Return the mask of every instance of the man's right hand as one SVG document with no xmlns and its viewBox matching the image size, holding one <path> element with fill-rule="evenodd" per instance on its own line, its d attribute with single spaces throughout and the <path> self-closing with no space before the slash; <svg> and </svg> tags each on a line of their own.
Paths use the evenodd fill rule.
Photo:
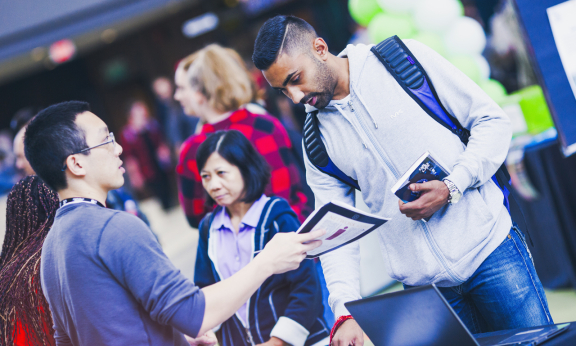
<svg viewBox="0 0 576 346">
<path fill-rule="evenodd" d="M 344 322 L 337 330 L 332 340 L 331 346 L 347 346 L 351 345 L 358 346 L 364 346 L 364 333 L 360 327 L 354 319 L 349 319 Z"/>
<path fill-rule="evenodd" d="M 271 270 L 270 275 L 274 274 L 278 274 L 297 269 L 306 256 L 306 252 L 310 251 L 318 247 L 323 243 L 319 240 L 314 240 L 325 234 L 326 230 L 318 230 L 303 234 L 299 234 L 291 232 L 285 233 L 278 233 L 269 241 L 265 247 L 255 259 L 262 261 L 263 265 Z"/>
</svg>

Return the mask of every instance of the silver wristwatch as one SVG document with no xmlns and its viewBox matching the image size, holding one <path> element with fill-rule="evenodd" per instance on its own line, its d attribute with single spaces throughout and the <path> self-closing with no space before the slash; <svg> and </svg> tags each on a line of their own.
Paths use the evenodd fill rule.
<svg viewBox="0 0 576 346">
<path fill-rule="evenodd" d="M 456 204 L 461 199 L 462 195 L 462 194 L 456 185 L 451 181 L 447 179 L 444 179 L 443 181 L 449 190 L 448 203 L 451 204 Z"/>
</svg>

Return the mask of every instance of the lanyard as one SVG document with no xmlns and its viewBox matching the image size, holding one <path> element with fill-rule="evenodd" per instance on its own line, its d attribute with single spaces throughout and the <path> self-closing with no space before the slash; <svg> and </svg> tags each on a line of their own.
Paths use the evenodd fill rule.
<svg viewBox="0 0 576 346">
<path fill-rule="evenodd" d="M 105 207 L 103 204 L 98 201 L 94 199 L 88 198 L 79 197 L 75 197 L 73 198 L 68 198 L 61 201 L 60 202 L 60 207 L 62 207 L 69 204 L 80 203 L 86 203 L 95 204 L 101 207 Z"/>
</svg>

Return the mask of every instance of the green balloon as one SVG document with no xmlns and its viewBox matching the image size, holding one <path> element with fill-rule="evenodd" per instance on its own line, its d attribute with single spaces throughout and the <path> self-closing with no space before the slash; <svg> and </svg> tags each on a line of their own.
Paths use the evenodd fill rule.
<svg viewBox="0 0 576 346">
<path fill-rule="evenodd" d="M 506 99 L 507 95 L 506 89 L 504 87 L 501 83 L 497 81 L 492 79 L 488 79 L 480 83 L 480 87 L 497 103 L 499 104 Z"/>
<path fill-rule="evenodd" d="M 349 7 L 349 11 L 353 19 L 359 24 L 363 26 L 367 26 L 376 14 L 383 12 L 376 0 L 349 0 L 348 7 Z"/>
<path fill-rule="evenodd" d="M 443 41 L 441 37 L 437 34 L 430 32 L 421 32 L 412 37 L 413 39 L 418 41 L 424 44 L 432 49 L 441 55 L 445 57 L 446 55 L 446 49 Z"/>
<path fill-rule="evenodd" d="M 478 64 L 474 58 L 469 56 L 456 56 L 449 59 L 450 62 L 459 69 L 471 79 L 478 84 L 481 79 L 481 73 L 480 68 Z"/>
<path fill-rule="evenodd" d="M 397 34 L 401 39 L 411 38 L 416 32 L 415 26 L 411 16 L 401 15 L 395 15 L 384 13 L 378 13 L 368 25 L 368 33 L 372 42 L 376 44 L 389 37 Z"/>
</svg>

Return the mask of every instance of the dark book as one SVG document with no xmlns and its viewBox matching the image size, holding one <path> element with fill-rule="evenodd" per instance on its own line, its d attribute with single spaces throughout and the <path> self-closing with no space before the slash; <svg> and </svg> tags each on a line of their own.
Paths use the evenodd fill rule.
<svg viewBox="0 0 576 346">
<path fill-rule="evenodd" d="M 405 203 L 412 202 L 420 197 L 420 192 L 414 192 L 409 189 L 409 185 L 415 183 L 422 183 L 435 180 L 441 180 L 447 177 L 449 173 L 446 169 L 435 160 L 429 152 L 425 152 L 398 181 L 392 188 L 392 192 Z"/>
</svg>

